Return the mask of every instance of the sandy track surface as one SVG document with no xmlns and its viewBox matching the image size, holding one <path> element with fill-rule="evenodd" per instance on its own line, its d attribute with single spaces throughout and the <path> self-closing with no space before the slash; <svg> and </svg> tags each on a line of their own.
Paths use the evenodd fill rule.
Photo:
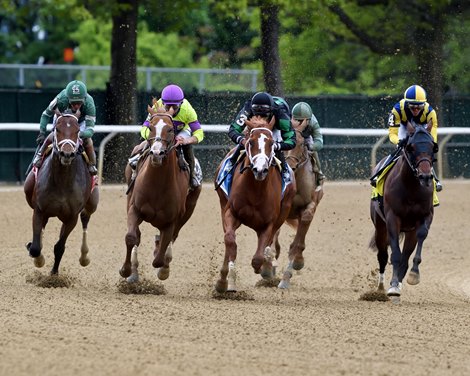
<svg viewBox="0 0 470 376">
<path fill-rule="evenodd" d="M 46 229 L 44 240 L 45 267 L 36 270 L 23 245 L 32 238 L 31 212 L 20 188 L 0 188 L 2 259 L 0 263 L 0 318 L 2 325 L 0 340 L 0 375 L 262 375 L 394 375 L 403 373 L 417 375 L 470 375 L 470 202 L 468 198 L 470 181 L 448 181 L 440 195 L 441 205 L 436 211 L 433 224 L 424 248 L 420 284 L 416 286 L 405 285 L 401 303 L 359 300 L 375 283 L 376 255 L 367 248 L 372 232 L 372 225 L 368 217 L 369 185 L 365 182 L 339 183 L 325 182 L 325 194 L 308 235 L 304 269 L 294 275 L 289 291 L 255 286 L 261 277 L 254 274 L 250 264 L 255 248 L 255 233 L 244 227 L 238 231 L 238 285 L 241 290 L 236 299 L 214 299 L 213 289 L 222 261 L 224 248 L 217 195 L 210 186 L 204 188 L 194 214 L 174 245 L 170 278 L 162 283 L 158 281 L 151 266 L 154 230 L 146 224 L 141 227 L 143 234 L 140 250 L 140 270 L 145 280 L 164 287 L 166 295 L 124 294 L 119 288 L 121 280 L 118 271 L 124 261 L 126 224 L 124 187 L 101 186 L 101 200 L 97 213 L 91 220 L 88 236 L 92 263 L 84 269 L 78 262 L 81 231 L 78 226 L 70 236 L 61 266 L 60 273 L 74 283 L 70 287 L 42 288 L 35 281 L 48 275 L 54 261 L 52 248 L 58 236 L 59 221 L 52 218 Z M 281 269 L 286 265 L 286 250 L 293 233 L 285 226 L 281 235 L 282 246 Z M 388 284 L 391 271 L 390 266 L 385 277 Z"/>
</svg>

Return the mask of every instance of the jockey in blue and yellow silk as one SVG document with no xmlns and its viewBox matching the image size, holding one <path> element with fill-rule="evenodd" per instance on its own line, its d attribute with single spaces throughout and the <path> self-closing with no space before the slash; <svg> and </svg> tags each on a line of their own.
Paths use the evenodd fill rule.
<svg viewBox="0 0 470 376">
<path fill-rule="evenodd" d="M 434 140 L 437 144 L 437 130 L 438 124 L 436 111 L 433 108 L 427 101 L 427 95 L 425 90 L 419 85 L 412 85 L 406 89 L 403 99 L 396 103 L 393 107 L 388 118 L 389 141 L 400 149 L 406 144 L 407 138 L 407 122 L 425 126 L 430 123 L 432 124 L 430 132 Z M 389 166 L 395 163 L 396 159 L 390 156 L 381 167 L 379 172 L 374 175 L 371 179 L 371 185 L 376 186 L 378 178 L 380 178 L 382 172 L 389 170 Z M 435 183 L 435 188 L 438 192 L 442 190 L 442 185 L 438 179 L 433 168 L 433 172 Z M 434 200 L 436 207 L 438 202 L 436 194 Z M 397 155 L 397 153 L 392 154 Z"/>
<path fill-rule="evenodd" d="M 195 160 L 192 145 L 200 143 L 204 138 L 204 133 L 197 116 L 196 112 L 188 100 L 184 98 L 184 92 L 179 86 L 172 84 L 167 86 L 162 90 L 161 97 L 152 106 L 155 110 L 163 106 L 167 112 L 173 109 L 173 121 L 176 137 L 176 145 L 181 145 L 184 156 L 190 167 L 190 187 L 195 188 L 198 184 L 194 176 Z M 150 132 L 149 127 L 150 113 L 144 122 L 140 132 L 143 139 L 147 140 Z M 136 154 L 134 151 L 134 156 L 129 159 L 130 166 L 135 169 L 144 145 L 142 145 L 142 149 Z"/>
</svg>

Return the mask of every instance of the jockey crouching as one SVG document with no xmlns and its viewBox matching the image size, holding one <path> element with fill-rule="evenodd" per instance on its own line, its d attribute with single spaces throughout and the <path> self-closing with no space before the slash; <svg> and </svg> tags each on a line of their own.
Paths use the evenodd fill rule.
<svg viewBox="0 0 470 376">
<path fill-rule="evenodd" d="M 32 163 L 35 167 L 40 168 L 43 162 L 43 156 L 49 146 L 52 142 L 53 136 L 52 132 L 45 138 L 47 125 L 53 117 L 53 125 L 56 119 L 55 110 L 63 113 L 68 111 L 79 116 L 78 121 L 80 125 L 80 133 L 79 135 L 83 142 L 83 146 L 88 159 L 88 168 L 91 175 L 97 175 L 96 158 L 92 140 L 96 118 L 96 110 L 93 98 L 87 93 L 87 89 L 84 83 L 75 79 L 69 83 L 51 102 L 41 115 L 40 124 L 40 132 L 36 140 L 37 144 L 41 146 L 34 158 Z"/>
<path fill-rule="evenodd" d="M 201 126 L 198 120 L 196 112 L 188 100 L 185 99 L 183 90 L 179 86 L 171 84 L 165 87 L 162 91 L 160 99 L 154 103 L 152 107 L 156 110 L 160 107 L 164 107 L 166 112 L 173 111 L 173 121 L 176 137 L 176 146 L 180 146 L 178 151 L 179 159 L 179 164 L 182 169 L 186 168 L 185 160 L 187 161 L 190 171 L 189 184 L 191 189 L 193 189 L 202 183 L 202 173 L 198 164 L 197 167 L 192 144 L 197 144 L 203 140 L 204 134 Z M 129 164 L 133 170 L 132 180 L 135 179 L 136 168 L 139 161 L 148 144 L 146 140 L 133 150 L 131 158 L 129 158 Z M 149 113 L 141 129 L 141 135 L 143 139 L 147 140 L 149 134 L 148 129 L 151 115 Z"/>
<path fill-rule="evenodd" d="M 315 186 L 320 186 L 325 177 L 322 171 L 318 153 L 323 147 L 323 139 L 320 126 L 309 104 L 305 102 L 299 102 L 292 108 L 292 121 L 297 121 L 300 125 L 303 121 L 307 122 L 305 129 L 301 133 L 305 140 L 305 144 L 313 166 L 313 171 L 315 174 Z"/>
<path fill-rule="evenodd" d="M 231 158 L 232 164 L 235 164 L 240 154 L 240 150 L 244 148 L 245 136 L 243 132 L 246 126 L 245 121 L 250 119 L 254 116 L 260 116 L 266 118 L 268 123 L 274 116 L 275 120 L 273 132 L 278 130 L 282 139 L 274 144 L 275 155 L 281 163 L 283 181 L 290 182 L 290 174 L 283 151 L 289 150 L 294 148 L 296 144 L 295 132 L 292 127 L 290 121 L 289 108 L 285 100 L 279 97 L 274 97 L 265 92 L 258 92 L 253 96 L 251 100 L 246 101 L 243 107 L 237 115 L 235 119 L 230 126 L 228 135 L 232 141 L 239 145 Z"/>
</svg>

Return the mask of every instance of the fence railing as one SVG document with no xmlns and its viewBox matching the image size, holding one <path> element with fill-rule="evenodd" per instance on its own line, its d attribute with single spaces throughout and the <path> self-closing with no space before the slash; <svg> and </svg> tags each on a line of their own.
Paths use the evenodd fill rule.
<svg viewBox="0 0 470 376">
<path fill-rule="evenodd" d="M 208 91 L 235 90 L 253 92 L 257 91 L 258 70 L 241 69 L 210 69 L 151 67 L 137 67 L 137 74 L 138 89 L 152 91 L 169 82 L 179 82 L 185 89 L 196 88 L 199 92 Z M 0 81 L 3 88 L 52 88 L 65 87 L 68 82 L 74 79 L 84 80 L 89 89 L 104 89 L 109 79 L 110 66 L 66 65 L 7 64 L 0 64 Z"/>
<path fill-rule="evenodd" d="M 377 152 L 380 147 L 388 137 L 388 129 L 356 129 L 334 128 L 322 128 L 322 134 L 326 136 L 336 136 L 359 137 L 370 136 L 378 138 L 374 145 L 370 145 L 370 162 L 371 168 L 375 166 L 377 161 Z M 108 133 L 101 141 L 98 148 L 98 167 L 100 183 L 102 176 L 105 149 L 108 142 L 112 140 L 115 136 L 121 133 L 125 133 L 136 134 L 140 131 L 141 125 L 96 125 L 94 129 L 95 133 Z M 442 161 L 443 161 L 442 155 L 446 149 L 446 145 L 454 135 L 470 135 L 470 128 L 460 127 L 454 127 L 450 128 L 438 128 L 438 136 L 445 136 L 439 140 L 439 146 L 437 170 L 440 180 L 444 174 Z M 34 123 L 0 123 L 0 131 L 38 131 L 38 125 Z M 215 124 L 217 125 L 202 125 L 204 132 L 211 133 L 227 133 L 229 125 Z M 24 150 L 13 148 L 0 148 L 0 152 L 23 152 Z M 211 149 L 215 148 L 226 149 L 226 145 L 211 145 Z M 48 124 L 48 130 L 51 130 L 52 125 Z"/>
</svg>

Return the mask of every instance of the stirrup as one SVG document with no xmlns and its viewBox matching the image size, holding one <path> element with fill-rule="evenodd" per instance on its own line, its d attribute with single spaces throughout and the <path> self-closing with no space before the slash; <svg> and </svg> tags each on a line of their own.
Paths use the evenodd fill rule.
<svg viewBox="0 0 470 376">
<path fill-rule="evenodd" d="M 375 177 L 371 179 L 370 180 L 370 184 L 372 187 L 376 187 L 377 183 L 377 178 Z"/>
<path fill-rule="evenodd" d="M 441 182 L 436 180 L 436 192 L 438 192 L 442 191 L 443 187 L 441 183 L 439 183 Z"/>
</svg>

